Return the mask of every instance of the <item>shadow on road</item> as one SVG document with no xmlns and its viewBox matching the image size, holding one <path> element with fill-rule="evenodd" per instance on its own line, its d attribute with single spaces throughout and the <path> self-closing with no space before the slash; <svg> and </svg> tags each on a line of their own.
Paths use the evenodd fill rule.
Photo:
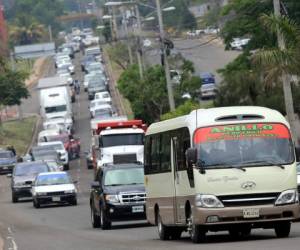
<svg viewBox="0 0 300 250">
<path fill-rule="evenodd" d="M 138 223 L 138 222 L 136 223 L 129 224 L 113 225 L 111 229 L 112 230 L 116 230 L 127 229 L 147 227 L 151 227 L 152 225 L 146 222 L 142 223 Z"/>
</svg>

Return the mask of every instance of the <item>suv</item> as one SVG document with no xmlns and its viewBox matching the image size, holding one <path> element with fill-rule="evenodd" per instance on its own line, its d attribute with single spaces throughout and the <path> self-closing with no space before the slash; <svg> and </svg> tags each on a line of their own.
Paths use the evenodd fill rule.
<svg viewBox="0 0 300 250">
<path fill-rule="evenodd" d="M 0 149 L 0 174 L 4 173 L 10 173 L 12 172 L 15 165 L 17 161 L 16 155 L 10 150 L 8 150 Z"/>
<path fill-rule="evenodd" d="M 103 230 L 111 228 L 111 221 L 132 220 L 142 220 L 146 219 L 145 206 L 146 194 L 144 184 L 144 175 L 143 164 L 131 164 L 105 165 L 105 167 L 98 169 L 96 175 L 95 182 L 92 183 L 91 187 L 90 202 L 92 227 L 96 228 L 101 227 Z"/>
</svg>

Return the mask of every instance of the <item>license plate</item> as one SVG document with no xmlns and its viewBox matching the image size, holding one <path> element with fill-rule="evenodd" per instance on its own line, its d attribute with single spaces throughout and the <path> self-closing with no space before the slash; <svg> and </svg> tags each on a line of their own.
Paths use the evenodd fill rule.
<svg viewBox="0 0 300 250">
<path fill-rule="evenodd" d="M 2 168 L 5 170 L 7 170 L 9 168 L 6 166 Z"/>
<path fill-rule="evenodd" d="M 61 201 L 60 197 L 52 197 L 52 201 L 54 202 L 58 202 Z"/>
<path fill-rule="evenodd" d="M 259 209 L 255 208 L 246 208 L 248 209 L 243 209 L 243 217 L 246 218 L 258 218 L 259 216 Z"/>
<path fill-rule="evenodd" d="M 132 212 L 135 213 L 144 212 L 144 206 L 133 206 L 132 208 Z"/>
</svg>

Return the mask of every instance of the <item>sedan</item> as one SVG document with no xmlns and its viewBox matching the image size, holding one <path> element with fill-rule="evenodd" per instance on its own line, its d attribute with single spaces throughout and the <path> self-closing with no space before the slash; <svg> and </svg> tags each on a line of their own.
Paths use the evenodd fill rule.
<svg viewBox="0 0 300 250">
<path fill-rule="evenodd" d="M 37 176 L 32 187 L 33 207 L 38 208 L 43 204 L 63 203 L 67 203 L 73 205 L 77 205 L 77 191 L 75 186 L 69 175 L 65 172 L 53 172 L 49 173 L 42 173 Z"/>
<path fill-rule="evenodd" d="M 34 180 L 37 174 L 44 172 L 48 172 L 52 170 L 50 168 L 45 162 L 39 161 L 35 162 L 30 162 L 18 163 L 15 167 L 11 176 L 12 178 L 11 184 L 12 196 L 12 202 L 14 203 L 18 202 L 19 198 L 28 197 L 32 197 L 31 189 L 32 183 Z"/>
</svg>

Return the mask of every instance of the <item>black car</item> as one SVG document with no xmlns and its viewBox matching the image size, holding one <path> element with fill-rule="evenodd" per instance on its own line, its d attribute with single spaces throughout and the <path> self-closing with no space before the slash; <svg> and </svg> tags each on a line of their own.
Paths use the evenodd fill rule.
<svg viewBox="0 0 300 250">
<path fill-rule="evenodd" d="M 16 155 L 10 150 L 8 150 L 0 149 L 0 174 L 11 173 L 12 173 L 14 167 L 17 161 Z"/>
<path fill-rule="evenodd" d="M 11 184 L 12 196 L 12 202 L 14 203 L 18 202 L 19 197 L 20 198 L 27 197 L 32 197 L 31 189 L 32 185 L 32 183 L 35 179 L 38 174 L 44 172 L 50 172 L 51 170 L 47 163 L 40 161 L 36 161 L 38 162 L 25 162 L 16 164 L 16 165 L 13 171 Z"/>
<path fill-rule="evenodd" d="M 86 164 L 88 169 L 93 169 L 93 158 L 92 153 L 91 151 L 87 151 L 86 153 L 85 151 L 86 159 Z"/>
<path fill-rule="evenodd" d="M 93 100 L 95 96 L 95 93 L 105 91 L 107 90 L 107 87 L 104 81 L 105 80 L 99 79 L 92 79 L 88 84 L 88 94 L 89 100 Z"/>
<path fill-rule="evenodd" d="M 91 188 L 92 188 L 90 196 L 91 221 L 94 228 L 110 229 L 112 221 L 142 220 L 146 219 L 145 206 L 146 192 L 145 194 L 143 165 L 139 164 L 118 164 L 116 165 L 107 165 L 104 167 L 97 170 L 96 177 L 96 181 L 92 183 Z"/>
</svg>

